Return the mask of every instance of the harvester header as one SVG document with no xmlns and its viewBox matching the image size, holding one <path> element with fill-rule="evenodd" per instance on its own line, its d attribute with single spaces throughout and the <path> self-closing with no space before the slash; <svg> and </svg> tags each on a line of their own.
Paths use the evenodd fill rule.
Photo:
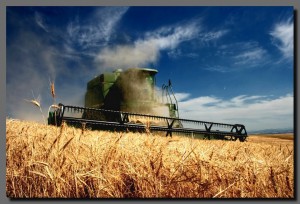
<svg viewBox="0 0 300 204">
<path fill-rule="evenodd" d="M 59 104 L 60 107 L 49 113 L 48 123 L 59 126 L 64 122 L 77 126 L 83 125 L 90 128 L 95 129 L 122 131 L 161 131 L 166 132 L 166 136 L 172 136 L 172 133 L 188 134 L 198 138 L 209 139 L 239 140 L 243 142 L 247 137 L 247 132 L 245 126 L 241 124 L 228 124 L 186 119 L 179 118 L 178 104 L 170 80 L 167 85 L 162 85 L 161 92 L 161 97 L 158 96 L 155 76 L 159 72 L 155 69 L 145 68 L 130 68 L 124 71 L 119 68 L 112 72 L 105 72 L 91 80 L 87 84 L 87 90 L 85 96 L 85 103 L 84 107 Z"/>
</svg>

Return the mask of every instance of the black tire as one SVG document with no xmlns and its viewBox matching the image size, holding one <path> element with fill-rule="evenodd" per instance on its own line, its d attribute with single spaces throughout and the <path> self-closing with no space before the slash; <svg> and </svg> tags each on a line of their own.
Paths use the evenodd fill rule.
<svg viewBox="0 0 300 204">
<path fill-rule="evenodd" d="M 239 137 L 240 142 L 244 142 L 246 140 L 246 136 L 243 136 Z"/>
</svg>

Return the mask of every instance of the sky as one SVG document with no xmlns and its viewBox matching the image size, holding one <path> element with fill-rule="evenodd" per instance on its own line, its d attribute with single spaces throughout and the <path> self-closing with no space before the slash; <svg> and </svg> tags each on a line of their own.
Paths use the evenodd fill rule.
<svg viewBox="0 0 300 204">
<path fill-rule="evenodd" d="M 201 6 L 185 7 L 96 7 L 92 6 L 80 7 L 71 6 L 67 7 L 7 7 L 6 11 L 6 117 L 43 122 L 43 116 L 47 117 L 48 108 L 54 102 L 50 92 L 50 82 L 55 82 L 56 103 L 83 106 L 87 82 L 99 74 L 120 68 L 124 70 L 130 67 L 144 67 L 157 69 L 156 82 L 158 88 L 170 80 L 178 102 L 180 118 L 246 125 L 248 131 L 279 128 L 293 128 L 294 116 L 294 12 L 293 7 L 205 7 Z M 40 102 L 42 112 L 27 100 L 34 99 Z"/>
</svg>

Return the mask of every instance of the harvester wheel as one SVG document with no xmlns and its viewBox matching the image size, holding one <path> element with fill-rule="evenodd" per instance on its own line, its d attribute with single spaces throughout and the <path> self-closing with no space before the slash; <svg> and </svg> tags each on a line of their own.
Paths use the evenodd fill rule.
<svg viewBox="0 0 300 204">
<path fill-rule="evenodd" d="M 237 139 L 237 137 L 233 136 L 231 136 L 231 140 L 234 141 L 238 140 Z"/>
</svg>

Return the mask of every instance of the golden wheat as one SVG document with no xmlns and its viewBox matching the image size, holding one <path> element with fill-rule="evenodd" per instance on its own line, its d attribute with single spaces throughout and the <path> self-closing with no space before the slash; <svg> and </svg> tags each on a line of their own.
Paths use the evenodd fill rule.
<svg viewBox="0 0 300 204">
<path fill-rule="evenodd" d="M 40 107 L 40 102 L 38 102 L 38 101 L 34 99 L 30 100 L 25 99 L 25 101 L 26 101 L 33 104 L 34 105 L 40 108 L 41 106 Z"/>
<path fill-rule="evenodd" d="M 217 141 L 199 140 L 184 137 L 174 136 L 170 138 L 162 137 L 151 133 L 146 134 L 125 132 L 92 131 L 84 127 L 83 129 L 70 127 L 65 124 L 61 127 L 47 126 L 37 123 L 6 119 L 6 195 L 11 198 L 149 198 L 294 198 L 294 151 L 292 141 L 284 144 L 280 142 L 270 144 L 266 142 L 259 143 L 250 137 L 248 142 Z"/>
<path fill-rule="evenodd" d="M 56 95 L 55 94 L 55 88 L 54 81 L 51 82 L 49 79 L 50 83 L 50 88 L 51 94 L 53 98 L 54 99 Z"/>
<path fill-rule="evenodd" d="M 32 90 L 32 94 L 34 99 L 30 100 L 24 99 L 26 101 L 38 107 L 40 112 L 41 112 L 41 113 L 44 123 L 46 123 L 46 122 L 41 106 L 40 101 L 40 97 L 37 98 L 39 99 L 35 99 L 33 92 Z"/>
</svg>

